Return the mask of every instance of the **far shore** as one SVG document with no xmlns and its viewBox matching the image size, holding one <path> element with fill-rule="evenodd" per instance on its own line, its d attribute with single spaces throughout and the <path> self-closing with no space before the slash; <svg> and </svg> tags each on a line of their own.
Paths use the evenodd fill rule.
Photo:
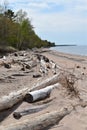
<svg viewBox="0 0 87 130">
<path fill-rule="evenodd" d="M 78 46 L 75 44 L 58 44 L 60 45 L 56 45 L 53 47 L 60 46 Z"/>
</svg>

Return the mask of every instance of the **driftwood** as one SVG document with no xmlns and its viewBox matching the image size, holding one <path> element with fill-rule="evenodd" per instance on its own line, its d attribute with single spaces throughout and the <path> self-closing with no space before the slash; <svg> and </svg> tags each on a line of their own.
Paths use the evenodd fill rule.
<svg viewBox="0 0 87 130">
<path fill-rule="evenodd" d="M 33 78 L 37 78 L 41 77 L 41 74 L 37 73 L 35 73 L 34 75 L 33 73 Z"/>
<path fill-rule="evenodd" d="M 8 69 L 12 68 L 11 67 L 11 64 L 5 63 L 4 62 L 4 67 Z"/>
<path fill-rule="evenodd" d="M 29 62 L 25 61 L 27 62 L 21 62 L 20 60 L 21 65 L 25 66 L 25 68 L 30 69 L 36 66 L 37 66 L 37 62 L 33 60 L 32 60 Z"/>
<path fill-rule="evenodd" d="M 8 96 L 5 96 L 0 99 L 0 111 L 10 108 L 14 105 L 20 101 L 22 101 L 25 95 L 27 90 L 29 89 L 27 88 L 20 90 L 19 91 L 10 93 Z"/>
<path fill-rule="evenodd" d="M 26 74 L 22 73 L 14 73 L 16 74 L 12 74 L 12 76 L 26 76 Z"/>
<path fill-rule="evenodd" d="M 1 125 L 0 130 L 20 130 L 18 129 L 23 130 L 43 130 L 51 128 L 52 126 L 58 123 L 59 123 L 60 119 L 61 121 L 62 119 L 63 118 L 71 112 L 73 110 L 64 109 L 59 112 L 57 109 L 57 111 L 53 111 L 42 115 L 40 116 L 34 117 L 34 119 L 27 118 L 26 120 L 21 120 L 21 122 L 13 123 L 15 124 L 10 124 L 7 126 L 2 126 Z"/>
<path fill-rule="evenodd" d="M 33 70 L 29 70 L 27 71 L 23 72 L 25 73 L 30 73 L 35 71 Z"/>
<path fill-rule="evenodd" d="M 13 114 L 13 117 L 17 119 L 21 118 L 22 116 L 34 113 L 38 112 L 48 107 L 47 103 L 46 105 L 42 105 L 30 107 L 23 109 L 19 111 L 15 111 Z"/>
<path fill-rule="evenodd" d="M 58 83 L 56 83 L 56 84 L 48 86 L 45 88 L 38 90 L 30 92 L 26 94 L 24 99 L 26 100 L 24 101 L 30 102 L 34 102 L 38 100 L 44 99 L 50 96 L 50 94 L 52 90 L 53 89 L 61 85 Z"/>
<path fill-rule="evenodd" d="M 10 108 L 14 105 L 18 103 L 18 102 L 23 100 L 27 92 L 29 92 L 33 90 L 43 88 L 52 84 L 56 83 L 58 80 L 58 78 L 59 74 L 56 75 L 46 80 L 41 83 L 40 83 L 35 86 L 34 86 L 31 88 L 30 89 L 26 88 L 16 92 L 11 93 L 7 96 L 2 97 L 0 100 L 0 111 Z"/>
<path fill-rule="evenodd" d="M 37 90 L 38 88 L 38 90 L 42 88 L 46 88 L 44 87 L 54 84 L 58 82 L 59 76 L 61 74 L 57 74 L 52 77 L 45 80 L 40 83 L 38 83 L 38 84 L 33 86 L 30 90 L 30 91 Z"/>
<path fill-rule="evenodd" d="M 0 80 L 0 84 L 1 82 L 8 83 L 16 78 L 12 76 L 7 76 L 5 77 L 1 77 Z"/>
</svg>

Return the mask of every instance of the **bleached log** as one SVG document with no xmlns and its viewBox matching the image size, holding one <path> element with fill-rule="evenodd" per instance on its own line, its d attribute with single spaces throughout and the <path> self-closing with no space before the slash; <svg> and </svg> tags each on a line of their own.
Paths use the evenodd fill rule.
<svg viewBox="0 0 87 130">
<path fill-rule="evenodd" d="M 19 91 L 10 93 L 8 96 L 3 96 L 0 100 L 0 111 L 10 108 L 17 103 L 22 100 L 23 100 L 24 97 L 26 93 L 26 91 L 29 89 L 27 88 L 20 90 Z"/>
<path fill-rule="evenodd" d="M 40 62 L 40 72 L 46 74 L 48 74 L 47 66 L 46 65 L 46 61 L 42 58 L 44 57 L 41 57 Z"/>
<path fill-rule="evenodd" d="M 53 74 L 56 74 L 56 63 L 55 62 L 51 60 L 50 62 L 51 66 L 51 67 Z"/>
<path fill-rule="evenodd" d="M 26 93 L 36 89 L 45 88 L 45 87 L 55 83 L 58 82 L 59 74 L 56 75 L 42 82 L 37 84 L 37 85 L 30 88 L 31 89 L 26 88 L 19 91 L 10 93 L 8 96 L 5 96 L 0 99 L 0 111 L 10 108 L 14 105 L 18 103 L 19 101 L 23 100 L 24 96 L 25 98 Z"/>
<path fill-rule="evenodd" d="M 48 107 L 47 103 L 46 105 L 42 105 L 30 107 L 17 111 L 14 112 L 13 115 L 14 118 L 18 119 L 25 115 L 26 115 L 38 112 L 46 108 L 47 107 Z"/>
<path fill-rule="evenodd" d="M 22 120 L 18 122 L 13 124 L 9 124 L 8 126 L 2 126 L 1 125 L 0 130 L 40 130 L 45 129 L 43 130 L 50 128 L 54 125 L 58 124 L 60 120 L 70 113 L 72 110 L 64 109 L 60 111 L 56 110 L 58 111 L 53 111 L 42 115 L 40 116 L 34 117 L 33 119 L 27 118 L 26 120 Z"/>
<path fill-rule="evenodd" d="M 58 82 L 59 76 L 61 74 L 58 74 L 54 75 L 54 76 L 49 78 L 45 80 L 40 83 L 38 83 L 38 84 L 33 86 L 30 90 L 30 91 L 37 90 L 42 89 L 40 88 L 45 88 L 47 86 L 54 84 Z"/>
<path fill-rule="evenodd" d="M 45 88 L 34 91 L 30 92 L 26 94 L 24 99 L 26 99 L 24 100 L 30 103 L 31 102 L 35 102 L 35 101 L 44 99 L 48 97 L 49 97 L 50 94 L 52 90 L 53 89 L 57 87 L 62 86 L 58 83 L 56 83 L 56 84 L 45 87 Z"/>
</svg>

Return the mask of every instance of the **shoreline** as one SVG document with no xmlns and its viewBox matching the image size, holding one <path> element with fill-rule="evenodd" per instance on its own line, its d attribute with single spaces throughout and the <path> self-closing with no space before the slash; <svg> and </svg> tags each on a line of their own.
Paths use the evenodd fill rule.
<svg viewBox="0 0 87 130">
<path fill-rule="evenodd" d="M 76 65 L 77 64 L 82 66 L 82 65 L 86 67 L 87 64 L 87 56 L 81 56 L 81 55 L 73 55 L 73 54 L 68 54 L 68 53 L 59 52 L 55 50 L 51 50 L 45 54 L 46 57 L 46 55 L 49 56 L 52 55 L 52 57 L 55 61 L 56 62 L 59 64 L 61 63 L 63 65 L 65 61 L 65 64 L 67 64 L 66 66 L 68 66 L 69 67 L 69 65 L 73 64 L 72 66 Z M 58 60 L 60 61 L 60 63 L 58 63 Z M 71 63 L 69 64 L 69 62 Z M 59 59 L 57 60 L 57 59 Z M 55 57 L 55 58 L 54 57 Z"/>
<path fill-rule="evenodd" d="M 58 46 L 76 46 L 78 45 L 72 44 L 73 45 L 67 44 L 61 44 L 59 45 L 55 45 L 55 47 Z"/>
<path fill-rule="evenodd" d="M 51 50 L 53 54 L 54 52 L 54 55 L 56 55 L 62 58 L 65 58 L 73 60 L 75 59 L 76 61 L 80 61 L 77 59 L 81 59 L 83 62 L 87 57 L 87 56 L 83 55 L 78 55 L 80 54 L 76 55 L 78 54 L 72 54 L 63 52 L 55 51 L 57 50 L 52 50 Z"/>
<path fill-rule="evenodd" d="M 78 55 L 83 56 L 87 56 L 87 48 L 86 50 L 87 46 L 83 45 L 79 45 L 81 46 L 78 45 L 76 46 L 59 46 L 51 48 L 51 50 L 59 51 L 60 53 L 64 53 L 74 55 L 80 56 Z"/>
</svg>

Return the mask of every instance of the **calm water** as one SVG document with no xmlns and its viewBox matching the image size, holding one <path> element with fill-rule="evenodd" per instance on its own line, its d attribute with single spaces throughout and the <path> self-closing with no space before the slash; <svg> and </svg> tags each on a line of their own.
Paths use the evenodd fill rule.
<svg viewBox="0 0 87 130">
<path fill-rule="evenodd" d="M 72 54 L 81 55 L 87 56 L 87 46 L 58 46 L 56 47 L 52 47 L 51 50 L 55 50 L 61 52 Z"/>
</svg>

